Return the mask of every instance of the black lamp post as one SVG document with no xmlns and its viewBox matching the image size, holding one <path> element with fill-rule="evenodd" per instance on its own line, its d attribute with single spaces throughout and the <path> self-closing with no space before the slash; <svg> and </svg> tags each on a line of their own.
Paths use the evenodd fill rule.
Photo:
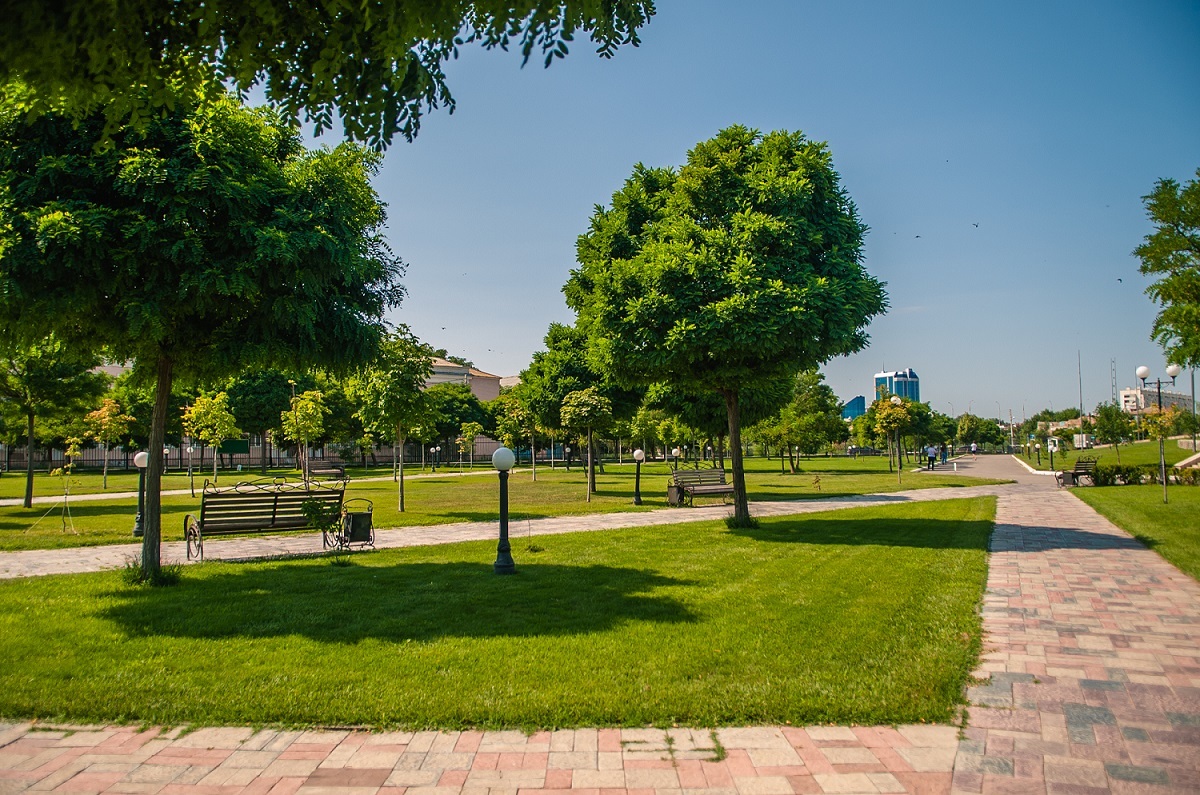
<svg viewBox="0 0 1200 795">
<path fill-rule="evenodd" d="M 903 463 L 902 454 L 900 448 L 900 441 L 899 426 L 895 430 L 895 443 L 897 462 L 897 479 L 898 485 L 902 483 L 902 475 Z M 892 395 L 890 399 L 890 403 L 895 406 L 900 406 L 903 401 L 901 397 L 897 395 Z"/>
<path fill-rule="evenodd" d="M 1058 442 L 1050 440 L 1055 438 L 1051 436 L 1051 439 L 1048 439 L 1047 447 L 1049 455 L 1049 467 L 1050 471 L 1054 472 L 1054 463 L 1053 459 L 1055 450 Z"/>
<path fill-rule="evenodd" d="M 564 446 L 565 459 L 566 471 L 570 473 L 571 449 L 569 446 Z"/>
<path fill-rule="evenodd" d="M 508 447 L 500 447 L 495 450 L 492 456 L 493 466 L 497 469 L 499 477 L 499 508 L 500 512 L 499 527 L 499 540 L 494 568 L 495 574 L 511 574 L 515 572 L 515 563 L 512 557 L 508 533 L 508 483 L 509 471 L 515 463 L 515 455 Z"/>
<path fill-rule="evenodd" d="M 134 462 L 139 472 L 138 495 L 138 506 L 133 533 L 133 537 L 142 537 L 144 534 L 144 524 L 145 481 L 146 469 L 149 457 L 147 452 L 140 451 L 134 455 Z"/>
<path fill-rule="evenodd" d="M 1037 462 L 1039 469 L 1041 464 L 1041 444 L 1039 443 L 1035 445 L 1037 456 Z"/>
<path fill-rule="evenodd" d="M 676 447 L 671 450 L 673 461 L 673 471 L 677 471 L 678 467 L 678 461 L 680 454 L 680 448 Z"/>
<path fill-rule="evenodd" d="M 640 470 L 642 462 L 645 458 L 645 454 L 643 450 L 639 448 L 634 450 L 633 455 L 635 462 L 635 489 L 633 501 L 633 505 L 641 505 L 642 501 L 640 493 Z"/>
<path fill-rule="evenodd" d="M 1150 371 L 1148 367 L 1143 365 L 1138 367 L 1135 372 L 1145 388 L 1148 383 L 1152 383 L 1156 386 L 1157 396 L 1157 406 L 1160 416 L 1163 408 L 1162 401 L 1162 387 L 1165 382 L 1160 378 L 1150 382 L 1147 381 Z M 1160 463 L 1160 476 L 1163 488 L 1163 500 L 1164 504 L 1168 503 L 1166 466 L 1165 457 L 1165 439 L 1160 435 L 1159 441 Z M 1171 364 L 1166 367 L 1166 373 L 1170 378 L 1170 385 L 1174 386 L 1178 375 L 1181 371 L 1181 367 L 1175 364 Z"/>
</svg>

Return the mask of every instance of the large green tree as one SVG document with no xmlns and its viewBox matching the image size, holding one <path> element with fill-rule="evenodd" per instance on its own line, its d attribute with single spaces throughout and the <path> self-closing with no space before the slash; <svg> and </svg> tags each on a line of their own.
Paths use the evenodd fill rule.
<svg viewBox="0 0 1200 795">
<path fill-rule="evenodd" d="M 315 388 L 315 382 L 308 376 L 292 376 L 280 370 L 262 369 L 241 373 L 230 380 L 226 389 L 230 409 L 234 415 L 238 426 L 245 431 L 261 436 L 260 457 L 260 470 L 262 475 L 267 475 L 268 459 L 268 438 L 279 431 L 281 413 L 289 409 L 294 388 L 300 392 Z"/>
<path fill-rule="evenodd" d="M 100 359 L 85 348 L 75 348 L 52 336 L 24 344 L 12 340 L 0 341 L 0 409 L 25 421 L 26 463 L 26 479 L 23 507 L 31 508 L 33 495 L 33 455 L 35 447 L 34 431 L 36 418 L 49 412 L 86 411 L 83 405 L 98 398 L 107 387 L 108 377 L 92 369 L 100 364 Z"/>
<path fill-rule="evenodd" d="M 750 524 L 741 448 L 740 400 L 742 392 L 784 374 L 814 368 L 835 356 L 853 353 L 866 346 L 865 326 L 887 307 L 883 284 L 864 271 L 861 252 L 864 228 L 834 169 L 828 148 L 796 132 L 761 133 L 736 125 L 693 147 L 681 169 L 636 167 L 608 208 L 598 207 L 576 249 L 579 263 L 565 288 L 568 303 L 579 315 L 579 324 L 589 335 L 593 359 L 603 371 L 626 383 L 671 382 L 721 394 L 726 406 L 733 467 L 735 525 Z"/>
<path fill-rule="evenodd" d="M 396 133 L 415 136 L 423 110 L 454 105 L 442 66 L 466 44 L 519 49 L 525 60 L 540 52 L 546 65 L 566 55 L 576 33 L 587 32 L 602 57 L 611 57 L 621 44 L 638 45 L 638 30 L 655 13 L 652 0 L 472 0 L 366 0 L 354 3 L 326 0 L 295 3 L 282 0 L 124 0 L 114 3 L 73 0 L 52 3 L 0 0 L 0 16 L 5 22 L 5 34 L 0 39 L 0 84 L 19 79 L 24 84 L 15 93 L 24 111 L 65 113 L 79 119 L 103 107 L 110 134 L 129 124 L 140 130 L 161 110 L 175 108 L 177 92 L 201 92 L 213 101 L 224 84 L 243 93 L 260 84 L 267 99 L 295 120 L 303 115 L 319 131 L 331 128 L 336 116 L 349 137 L 385 146 Z"/>
<path fill-rule="evenodd" d="M 380 157 L 353 145 L 307 152 L 294 129 L 273 111 L 246 109 L 232 97 L 197 107 L 183 101 L 149 120 L 143 132 L 116 131 L 108 148 L 100 147 L 105 120 L 98 113 L 81 120 L 48 115 L 29 124 L 12 104 L 0 107 L 0 324 L 24 335 L 49 328 L 83 349 L 107 348 L 117 360 L 131 361 L 157 385 L 148 448 L 162 449 L 172 383 L 179 377 L 218 378 L 254 366 L 354 365 L 373 356 L 384 329 L 383 312 L 400 300 L 400 264 L 380 237 L 385 213 L 370 183 Z M 159 566 L 161 456 L 151 454 L 142 563 L 144 575 L 156 580 Z"/>
<path fill-rule="evenodd" d="M 1173 179 L 1159 180 L 1152 192 L 1143 198 L 1149 216 L 1156 228 L 1133 253 L 1141 259 L 1140 273 L 1157 278 L 1145 291 L 1163 307 L 1156 318 L 1151 336 L 1162 345 L 1169 361 L 1188 367 L 1200 367 L 1200 169 L 1196 169 L 1196 178 L 1182 186 Z"/>
</svg>

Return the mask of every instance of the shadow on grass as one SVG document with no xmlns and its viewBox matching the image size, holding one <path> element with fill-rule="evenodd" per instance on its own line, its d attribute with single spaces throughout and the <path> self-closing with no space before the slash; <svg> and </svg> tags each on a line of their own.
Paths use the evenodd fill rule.
<svg viewBox="0 0 1200 795">
<path fill-rule="evenodd" d="M 754 539 L 761 542 L 825 545 L 915 547 L 934 549 L 973 549 L 986 550 L 993 525 L 990 520 L 965 521 L 955 520 L 888 518 L 855 519 L 847 518 L 818 518 L 811 515 L 805 517 L 764 519 L 758 528 L 729 530 L 731 534 Z"/>
<path fill-rule="evenodd" d="M 493 510 L 469 511 L 435 511 L 436 515 L 440 517 L 451 517 L 466 522 L 481 522 L 498 523 L 498 510 Z M 549 514 L 526 512 L 518 510 L 510 509 L 509 518 L 511 522 L 549 518 Z"/>
<path fill-rule="evenodd" d="M 697 621 L 697 617 L 677 599 L 653 591 L 666 587 L 690 586 L 694 584 L 639 569 L 604 566 L 543 565 L 519 562 L 516 576 L 495 576 L 491 565 L 465 562 L 334 566 L 318 562 L 292 563 L 261 567 L 225 567 L 186 576 L 179 587 L 162 590 L 117 590 L 107 595 L 118 603 L 100 613 L 132 636 L 169 636 L 214 639 L 275 637 L 298 635 L 323 642 L 354 643 L 370 639 L 392 642 L 423 641 L 452 637 L 493 638 L 583 634 L 601 631 L 632 620 L 671 624 Z"/>
</svg>

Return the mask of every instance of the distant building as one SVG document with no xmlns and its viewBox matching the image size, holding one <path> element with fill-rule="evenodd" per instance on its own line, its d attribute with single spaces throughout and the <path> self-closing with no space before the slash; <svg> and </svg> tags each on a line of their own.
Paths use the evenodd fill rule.
<svg viewBox="0 0 1200 795">
<path fill-rule="evenodd" d="M 484 402 L 492 400 L 499 396 L 501 378 L 472 367 L 458 364 L 439 357 L 434 357 L 432 361 L 433 372 L 426 381 L 426 387 L 444 383 L 454 383 L 467 385 L 476 398 Z"/>
<path fill-rule="evenodd" d="M 1119 394 L 1121 409 L 1127 413 L 1134 414 L 1139 414 L 1147 410 L 1157 410 L 1158 402 L 1158 393 L 1157 389 L 1139 387 L 1122 389 Z M 1162 390 L 1162 403 L 1164 410 L 1174 406 L 1181 410 L 1190 412 L 1192 408 L 1192 400 L 1189 394 Z"/>
<path fill-rule="evenodd" d="M 919 378 L 913 369 L 875 373 L 875 392 L 877 397 L 883 389 L 890 395 L 896 395 L 916 402 L 920 402 Z"/>
<path fill-rule="evenodd" d="M 842 410 L 842 419 L 847 420 L 852 420 L 866 413 L 866 401 L 865 396 L 859 395 L 844 404 Z"/>
</svg>

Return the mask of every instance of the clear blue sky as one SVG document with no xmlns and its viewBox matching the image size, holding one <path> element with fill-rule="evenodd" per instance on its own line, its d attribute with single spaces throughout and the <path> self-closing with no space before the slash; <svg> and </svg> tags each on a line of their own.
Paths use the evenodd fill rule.
<svg viewBox="0 0 1200 795">
<path fill-rule="evenodd" d="M 922 397 L 939 410 L 994 415 L 1078 405 L 1077 349 L 1082 361 L 1084 403 L 1089 409 L 1110 395 L 1110 359 L 1116 359 L 1118 387 L 1129 386 L 1140 363 L 1160 374 L 1166 362 L 1148 335 L 1155 310 L 1131 252 L 1150 229 L 1140 199 L 1159 177 L 1189 180 L 1200 165 L 1200 3 L 1176 2 L 925 3 L 662 0 L 639 49 L 625 48 L 611 62 L 599 59 L 579 40 L 569 57 L 546 70 L 511 53 L 467 49 L 448 71 L 459 110 L 428 115 L 417 141 L 392 146 L 377 185 L 389 206 L 389 238 L 408 265 L 406 301 L 393 319 L 408 323 L 421 338 L 503 376 L 524 369 L 551 321 L 572 321 L 560 293 L 594 204 L 607 202 L 635 164 L 679 165 L 691 146 L 733 123 L 768 129 L 798 129 L 829 144 L 842 179 L 868 227 L 866 267 L 889 284 L 891 312 L 871 325 L 869 349 L 823 368 L 842 400 L 870 392 L 876 370 L 913 367 L 921 378 Z"/>
</svg>

